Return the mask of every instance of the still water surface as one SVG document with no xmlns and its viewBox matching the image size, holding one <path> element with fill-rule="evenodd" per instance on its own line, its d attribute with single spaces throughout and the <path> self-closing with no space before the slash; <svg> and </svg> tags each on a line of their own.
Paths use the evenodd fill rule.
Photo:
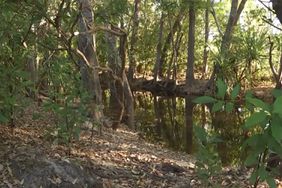
<svg viewBox="0 0 282 188">
<path fill-rule="evenodd" d="M 222 141 L 214 145 L 215 149 L 218 153 L 224 165 L 234 164 L 239 162 L 242 156 L 240 156 L 242 143 L 244 139 L 244 134 L 242 129 L 243 119 L 243 115 L 235 112 L 232 113 L 220 112 L 215 113 L 210 111 L 210 107 L 202 105 L 197 105 L 193 103 L 191 98 L 167 97 L 154 96 L 149 93 L 135 93 L 135 109 L 137 129 L 144 133 L 146 139 L 155 142 L 160 142 L 173 149 L 187 152 L 188 153 L 193 153 L 197 150 L 195 142 L 196 141 L 193 130 L 195 126 L 203 127 L 210 134 L 217 135 Z"/>
</svg>

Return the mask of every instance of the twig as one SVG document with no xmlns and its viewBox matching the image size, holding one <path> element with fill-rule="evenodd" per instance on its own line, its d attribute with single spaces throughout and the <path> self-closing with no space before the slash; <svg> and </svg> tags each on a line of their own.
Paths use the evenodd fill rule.
<svg viewBox="0 0 282 188">
<path fill-rule="evenodd" d="M 82 34 L 89 34 L 96 33 L 96 31 L 100 31 L 100 30 L 111 33 L 112 34 L 118 36 L 122 36 L 126 35 L 125 31 L 124 31 L 120 29 L 119 30 L 120 32 L 110 29 L 104 26 L 97 26 L 93 28 L 92 28 L 87 31 L 83 32 L 78 32 L 74 33 L 77 35 L 80 34 L 84 35 Z"/>
<path fill-rule="evenodd" d="M 282 31 L 282 29 L 276 26 L 268 20 L 264 18 L 262 18 L 263 21 L 275 28 L 279 30 L 280 31 Z"/>
<path fill-rule="evenodd" d="M 265 4 L 263 1 L 259 0 L 258 0 L 264 7 L 270 11 L 275 14 L 274 10 L 270 8 L 266 5 Z"/>
<path fill-rule="evenodd" d="M 222 37 L 223 35 L 223 34 L 221 30 L 216 16 L 215 11 L 213 6 L 211 6 L 211 13 L 213 16 L 215 22 L 218 29 L 218 33 L 219 32 Z"/>
<path fill-rule="evenodd" d="M 269 38 L 270 47 L 269 50 L 269 64 L 272 72 L 276 81 L 276 84 L 279 80 L 278 77 L 278 73 L 277 72 L 274 68 L 274 66 L 272 60 L 272 53 L 274 46 L 273 48 L 274 43 L 272 42 L 270 36 Z"/>
</svg>

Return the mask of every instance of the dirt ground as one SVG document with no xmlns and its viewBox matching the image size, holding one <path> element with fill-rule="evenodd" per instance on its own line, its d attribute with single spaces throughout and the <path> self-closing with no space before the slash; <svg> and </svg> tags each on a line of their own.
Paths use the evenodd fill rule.
<svg viewBox="0 0 282 188">
<path fill-rule="evenodd" d="M 91 131 L 86 129 L 81 133 L 80 140 L 73 143 L 69 147 L 63 144 L 59 144 L 50 138 L 48 132 L 54 125 L 54 120 L 52 114 L 44 112 L 41 108 L 35 105 L 31 105 L 30 107 L 24 110 L 20 117 L 16 119 L 14 130 L 4 125 L 0 125 L 0 187 L 6 187 L 10 188 L 14 187 L 37 188 L 54 187 L 77 188 L 81 187 L 114 188 L 157 187 L 174 187 L 178 188 L 199 187 L 206 187 L 199 181 L 195 172 L 195 159 L 191 156 L 185 153 L 173 151 L 164 148 L 162 145 L 152 144 L 145 141 L 140 134 L 131 131 L 124 127 L 115 131 L 104 128 L 102 136 L 95 130 L 93 136 L 93 140 L 89 139 L 91 135 Z M 250 174 L 249 170 L 225 168 L 221 174 L 212 180 L 221 187 L 249 187 L 247 178 Z M 42 115 L 36 119 L 33 117 L 35 112 Z M 266 184 L 261 184 L 260 187 L 267 187 Z"/>
</svg>

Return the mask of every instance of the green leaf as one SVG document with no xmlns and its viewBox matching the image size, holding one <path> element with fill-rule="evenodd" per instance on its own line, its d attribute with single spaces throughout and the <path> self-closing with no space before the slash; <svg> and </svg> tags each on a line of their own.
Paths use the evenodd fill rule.
<svg viewBox="0 0 282 188">
<path fill-rule="evenodd" d="M 258 163 L 258 159 L 256 155 L 248 155 L 248 156 L 245 161 L 245 165 L 250 167 L 251 166 L 252 166 Z"/>
<path fill-rule="evenodd" d="M 269 112 L 270 110 L 270 106 L 261 100 L 254 98 L 246 98 L 246 101 L 254 105 L 255 107 L 260 108 L 264 110 Z"/>
<path fill-rule="evenodd" d="M 238 83 L 233 89 L 231 93 L 231 100 L 235 100 L 239 93 L 240 89 L 240 85 Z"/>
<path fill-rule="evenodd" d="M 253 170 L 253 174 L 252 172 L 250 179 L 250 182 L 253 184 L 256 182 L 258 174 L 256 169 L 254 172 Z"/>
<path fill-rule="evenodd" d="M 200 96 L 202 97 L 198 97 L 192 101 L 195 103 L 198 104 L 205 104 L 217 102 L 217 100 L 212 97 L 208 96 Z"/>
<path fill-rule="evenodd" d="M 280 117 L 282 117 L 282 96 L 279 96 L 275 101 L 273 105 L 273 113 L 275 113 L 279 114 Z"/>
<path fill-rule="evenodd" d="M 282 139 L 282 119 L 278 117 L 273 117 L 273 119 L 271 123 L 271 128 L 272 136 L 277 140 L 275 141 L 280 142 Z"/>
<path fill-rule="evenodd" d="M 279 98 L 277 97 L 282 96 L 282 90 L 280 89 L 274 89 L 272 90 L 272 94 L 275 98 Z"/>
<path fill-rule="evenodd" d="M 266 144 L 267 140 L 264 139 L 264 135 L 260 134 L 255 134 L 257 135 L 254 135 L 249 138 L 244 142 L 243 146 L 245 149 L 249 146 L 253 148 L 254 148 L 254 151 L 255 149 L 257 153 L 261 153 L 259 152 L 264 151 L 264 148 Z"/>
<path fill-rule="evenodd" d="M 221 110 L 222 110 L 223 104 L 224 106 L 224 101 L 218 101 L 218 102 L 214 104 L 212 108 L 212 112 L 217 112 Z"/>
<path fill-rule="evenodd" d="M 196 136 L 201 142 L 206 142 L 207 140 L 207 134 L 204 128 L 197 126 L 194 127 Z"/>
<path fill-rule="evenodd" d="M 253 92 L 249 90 L 247 91 L 246 91 L 245 95 L 246 99 L 251 98 L 253 98 Z"/>
<path fill-rule="evenodd" d="M 0 113 L 0 122 L 3 123 L 7 123 L 9 120 L 6 116 Z"/>
<path fill-rule="evenodd" d="M 276 153 L 280 156 L 282 157 L 282 152 L 281 148 L 282 146 L 280 142 L 276 142 L 278 141 L 272 136 L 268 136 L 267 139 L 267 144 L 270 150 Z"/>
<path fill-rule="evenodd" d="M 254 127 L 254 126 L 259 124 L 266 120 L 267 118 L 267 114 L 265 112 L 261 111 L 259 112 L 255 112 L 248 118 L 247 119 L 245 123 L 245 127 L 248 129 L 250 129 Z"/>
<path fill-rule="evenodd" d="M 229 112 L 229 113 L 233 111 L 234 107 L 234 103 L 230 102 L 229 101 L 226 105 L 226 107 L 225 107 L 227 112 Z"/>
<path fill-rule="evenodd" d="M 264 167 L 260 167 L 258 170 L 258 174 L 262 182 L 263 181 L 268 177 L 268 174 Z"/>
<path fill-rule="evenodd" d="M 224 99 L 227 89 L 227 86 L 223 80 L 219 79 L 218 79 L 216 83 L 217 89 L 218 89 L 217 94 L 218 97 L 222 99 Z"/>
<path fill-rule="evenodd" d="M 267 182 L 270 187 L 271 188 L 276 188 L 277 187 L 275 181 L 272 177 L 267 177 L 266 182 L 267 180 Z"/>
</svg>

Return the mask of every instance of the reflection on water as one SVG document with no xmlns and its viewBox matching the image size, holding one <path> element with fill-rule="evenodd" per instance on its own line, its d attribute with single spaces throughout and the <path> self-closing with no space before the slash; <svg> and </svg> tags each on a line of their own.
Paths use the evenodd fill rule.
<svg viewBox="0 0 282 188">
<path fill-rule="evenodd" d="M 169 147 L 178 150 L 184 151 L 188 153 L 192 153 L 196 151 L 194 134 L 193 133 L 193 126 L 202 126 L 207 132 L 217 134 L 223 141 L 215 145 L 224 165 L 238 162 L 237 160 L 241 158 L 240 153 L 240 146 L 242 145 L 243 135 L 241 127 L 242 123 L 242 117 L 237 113 L 229 113 L 223 112 L 211 113 L 211 106 L 198 105 L 194 104 L 191 97 L 181 98 L 172 97 L 168 98 L 158 96 L 154 96 L 148 93 L 137 93 L 135 96 L 136 120 L 138 127 L 145 135 L 145 137 L 151 141 L 164 143 Z"/>
</svg>

